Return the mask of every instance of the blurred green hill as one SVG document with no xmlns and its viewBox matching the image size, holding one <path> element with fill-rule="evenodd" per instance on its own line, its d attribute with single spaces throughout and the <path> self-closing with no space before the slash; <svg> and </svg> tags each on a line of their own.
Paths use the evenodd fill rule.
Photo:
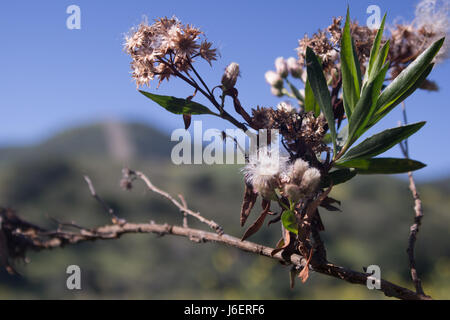
<svg viewBox="0 0 450 320">
<path fill-rule="evenodd" d="M 225 232 L 240 237 L 244 231 L 239 225 L 239 212 L 243 189 L 242 176 L 237 165 L 173 165 L 169 159 L 173 144 L 167 136 L 143 124 L 108 122 L 65 131 L 36 146 L 7 148 L 0 149 L 0 206 L 8 206 L 17 210 L 22 217 L 48 227 L 55 227 L 49 217 L 64 221 L 73 221 L 84 226 L 95 226 L 109 223 L 109 218 L 99 205 L 93 200 L 83 179 L 84 174 L 90 175 L 98 193 L 115 209 L 116 214 L 132 222 L 156 221 L 181 224 L 181 214 L 164 199 L 147 191 L 142 184 L 136 183 L 133 190 L 125 191 L 120 188 L 121 169 L 125 166 L 145 172 L 156 185 L 175 195 L 182 192 L 191 208 L 223 225 Z M 92 298 L 185 299 L 319 299 L 381 299 L 383 294 L 314 273 L 304 285 L 298 282 L 292 291 L 289 287 L 288 268 L 268 259 L 240 252 L 235 249 L 213 244 L 194 244 L 185 239 L 147 235 L 127 235 L 118 240 L 93 242 L 50 251 L 29 254 L 30 264 L 18 262 L 17 266 L 23 277 L 10 277 L 5 271 L 0 272 L 0 299 L 24 298 L 88 299 Z M 349 183 L 335 188 L 332 196 L 342 201 L 341 212 L 320 212 L 327 231 L 323 233 L 330 261 L 359 270 L 368 265 L 379 264 L 383 277 L 410 287 L 406 250 L 409 227 L 413 220 L 413 202 L 406 180 L 397 177 L 358 176 Z M 418 185 L 423 201 L 425 215 L 417 244 L 418 269 L 422 276 L 425 290 L 436 298 L 450 299 L 450 249 L 449 238 L 450 216 L 450 178 L 445 179 Z M 66 267 L 73 264 L 80 265 L 82 272 L 82 291 L 70 291 L 66 289 Z M 266 228 L 250 239 L 273 246 L 279 238 L 281 228 L 276 224 Z M 249 219 L 250 223 L 256 218 L 259 208 L 255 208 Z M 190 226 L 204 228 L 191 219 Z"/>
</svg>

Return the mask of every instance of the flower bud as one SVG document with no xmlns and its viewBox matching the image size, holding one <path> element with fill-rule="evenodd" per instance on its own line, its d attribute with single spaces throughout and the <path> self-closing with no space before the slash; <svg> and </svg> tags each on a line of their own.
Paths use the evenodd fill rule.
<svg viewBox="0 0 450 320">
<path fill-rule="evenodd" d="M 222 78 L 221 82 L 225 90 L 232 89 L 235 85 L 237 81 L 237 77 L 240 75 L 239 64 L 232 62 L 227 66 L 223 75 Z"/>
<path fill-rule="evenodd" d="M 300 64 L 296 58 L 292 57 L 291 57 L 287 59 L 286 63 L 288 71 L 291 75 L 292 77 L 297 78 L 301 78 L 302 72 L 302 68 Z"/>
<path fill-rule="evenodd" d="M 281 89 L 273 87 L 271 87 L 271 93 L 276 96 L 278 97 L 282 97 L 284 95 Z"/>
<path fill-rule="evenodd" d="M 265 73 L 265 78 L 267 82 L 268 83 L 273 87 L 278 89 L 282 89 L 283 85 L 283 80 L 279 74 L 275 72 L 270 70 Z"/>
<path fill-rule="evenodd" d="M 275 61 L 275 65 L 276 71 L 282 78 L 286 78 L 288 75 L 288 69 L 286 61 L 283 57 L 278 57 Z"/>
</svg>

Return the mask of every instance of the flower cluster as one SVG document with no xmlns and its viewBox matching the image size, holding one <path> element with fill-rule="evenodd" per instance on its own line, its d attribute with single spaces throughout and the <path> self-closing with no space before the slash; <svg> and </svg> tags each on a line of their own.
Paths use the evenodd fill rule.
<svg viewBox="0 0 450 320">
<path fill-rule="evenodd" d="M 290 75 L 295 78 L 303 79 L 303 81 L 306 81 L 306 70 L 304 70 L 302 66 L 296 58 L 292 57 L 288 58 L 287 60 L 282 57 L 278 57 L 275 61 L 275 71 L 270 70 L 265 73 L 265 78 L 267 82 L 271 87 L 271 91 L 274 95 L 279 96 L 283 95 L 282 88 L 283 90 L 283 79 L 287 78 L 289 74 Z"/>
<path fill-rule="evenodd" d="M 302 199 L 308 198 L 312 196 L 316 191 L 319 185 L 321 176 L 320 171 L 316 168 L 310 167 L 308 163 L 301 159 L 296 159 L 294 163 L 289 166 L 288 171 L 286 175 L 288 179 L 285 184 L 283 190 L 284 195 L 290 199 L 295 203 Z"/>
<path fill-rule="evenodd" d="M 206 40 L 200 41 L 200 35 L 203 33 L 198 29 L 190 25 L 184 25 L 175 17 L 173 18 L 160 18 L 150 25 L 145 22 L 141 23 L 138 28 L 133 30 L 126 37 L 125 50 L 134 59 L 131 63 L 132 75 L 135 80 L 138 87 L 146 85 L 158 75 L 159 85 L 164 79 L 168 79 L 173 75 L 177 75 L 177 72 L 185 72 L 191 69 L 191 64 L 195 57 L 200 57 L 211 63 L 212 60 L 216 60 L 217 53 L 216 50 L 211 48 L 212 44 Z"/>
<path fill-rule="evenodd" d="M 450 7 L 450 0 L 423 0 L 416 6 L 415 18 L 410 22 L 401 23 L 389 28 L 390 35 L 382 39 L 383 44 L 389 39 L 390 45 L 388 56 L 390 63 L 390 70 L 391 80 L 396 77 L 419 55 L 436 40 L 446 36 L 450 30 L 450 21 L 449 17 Z M 275 95 L 281 97 L 285 95 L 292 96 L 284 87 L 284 80 L 289 74 L 294 78 L 298 78 L 306 82 L 305 52 L 307 47 L 312 48 L 316 55 L 320 58 L 327 81 L 335 84 L 339 83 L 340 58 L 339 53 L 342 36 L 342 17 L 335 17 L 327 28 L 321 29 L 310 37 L 306 34 L 298 42 L 298 59 L 290 58 L 286 60 L 278 57 L 275 61 L 276 71 L 268 71 L 265 76 L 271 87 L 271 92 Z M 352 21 L 350 25 L 351 34 L 355 44 L 356 53 L 360 64 L 362 74 L 364 74 L 375 36 L 377 31 L 363 25 L 359 25 L 357 21 Z M 434 62 L 441 62 L 449 56 L 450 45 L 448 39 L 436 57 Z M 437 90 L 437 85 L 427 79 L 422 85 L 422 89 Z M 299 98 L 299 105 L 303 103 Z"/>
<path fill-rule="evenodd" d="M 276 188 L 284 196 L 290 199 L 295 203 L 302 199 L 305 199 L 313 197 L 319 185 L 321 176 L 320 171 L 316 168 L 311 167 L 307 162 L 299 158 L 292 163 L 288 163 L 288 158 L 281 156 L 277 153 L 272 153 L 270 148 L 262 147 L 256 153 L 256 155 L 250 156 L 249 162 L 243 169 L 246 182 L 252 186 L 254 191 L 261 195 L 264 199 L 271 200 L 276 200 Z"/>
<path fill-rule="evenodd" d="M 284 140 L 291 150 L 301 155 L 310 151 L 315 154 L 325 152 L 329 150 L 323 140 L 327 130 L 327 123 L 325 117 L 322 115 L 315 116 L 312 112 L 300 112 L 288 102 L 280 102 L 276 110 L 271 108 L 263 107 L 258 107 L 252 110 L 252 119 L 255 128 L 262 129 L 278 129 Z"/>
</svg>

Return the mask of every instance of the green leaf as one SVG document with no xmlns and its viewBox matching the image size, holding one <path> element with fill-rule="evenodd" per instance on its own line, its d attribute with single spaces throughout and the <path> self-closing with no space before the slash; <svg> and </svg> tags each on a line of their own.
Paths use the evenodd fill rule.
<svg viewBox="0 0 450 320">
<path fill-rule="evenodd" d="M 357 172 L 357 170 L 350 168 L 351 169 L 345 168 L 347 169 L 340 169 L 329 172 L 328 176 L 324 176 L 321 181 L 320 186 L 320 188 L 326 188 L 330 187 L 331 183 L 334 186 L 346 182 L 356 176 Z"/>
<path fill-rule="evenodd" d="M 327 121 L 329 127 L 332 140 L 335 151 L 336 149 L 336 132 L 334 116 L 334 112 L 331 103 L 331 98 L 329 90 L 323 73 L 322 68 L 315 54 L 311 48 L 307 47 L 306 53 L 307 69 L 307 74 L 308 80 L 310 84 L 315 97 Z"/>
<path fill-rule="evenodd" d="M 284 227 L 284 228 L 291 232 L 295 234 L 298 234 L 298 226 L 294 212 L 290 210 L 286 210 L 282 213 L 281 220 Z"/>
<path fill-rule="evenodd" d="M 291 91 L 297 100 L 298 100 L 303 103 L 304 103 L 304 98 L 301 94 L 299 90 L 289 81 L 286 79 L 287 82 L 289 86 Z"/>
<path fill-rule="evenodd" d="M 350 160 L 340 163 L 336 163 L 337 166 L 344 167 L 353 168 L 357 169 L 357 174 L 392 174 L 403 173 L 420 169 L 426 166 L 426 165 L 420 162 L 413 160 L 409 159 L 389 158 L 372 158 L 370 159 L 356 159 Z"/>
<path fill-rule="evenodd" d="M 397 100 L 412 86 L 413 86 L 430 64 L 440 49 L 443 43 L 445 38 L 441 38 L 435 42 L 418 57 L 389 84 L 381 94 L 377 103 L 377 112 L 381 112 L 387 108 Z"/>
<path fill-rule="evenodd" d="M 388 40 L 384 45 L 380 51 L 374 63 L 372 72 L 369 76 L 369 81 L 372 81 L 384 65 L 389 51 L 390 45 L 390 41 Z"/>
<path fill-rule="evenodd" d="M 364 159 L 373 157 L 382 153 L 386 151 L 416 132 L 426 123 L 424 121 L 416 123 L 386 130 L 380 133 L 376 134 L 365 140 L 361 143 L 347 152 L 338 162 L 342 162 L 347 160 L 356 159 Z"/>
<path fill-rule="evenodd" d="M 372 68 L 374 63 L 378 56 L 379 49 L 381 44 L 382 37 L 383 35 L 385 22 L 386 18 L 386 13 L 383 18 L 379 29 L 376 35 L 371 51 L 368 66 L 367 73 L 369 77 L 372 73 Z M 375 69 L 375 73 L 379 71 Z M 384 62 L 380 65 L 380 66 L 384 64 Z"/>
<path fill-rule="evenodd" d="M 386 115 L 394 108 L 412 94 L 423 82 L 431 72 L 434 65 L 434 63 L 431 63 L 416 81 L 413 86 L 412 86 L 399 98 L 393 103 L 388 107 L 384 109 L 381 111 L 376 112 L 370 121 L 368 129 L 379 121 Z"/>
<path fill-rule="evenodd" d="M 152 100 L 167 110 L 175 114 L 189 114 L 194 115 L 205 114 L 218 115 L 213 112 L 206 107 L 200 104 L 193 101 L 190 101 L 186 99 L 182 99 L 171 96 L 158 95 L 150 93 L 145 91 L 139 90 L 143 95 Z"/>
<path fill-rule="evenodd" d="M 347 124 L 341 129 L 337 135 L 337 146 L 341 148 L 344 146 L 346 141 L 347 141 L 348 137 L 348 133 L 349 125 Z"/>
<path fill-rule="evenodd" d="M 350 32 L 350 18 L 349 9 L 347 9 L 347 15 L 341 41 L 341 49 L 340 54 L 342 78 L 342 84 L 345 103 L 349 112 L 352 113 L 360 96 L 360 69 L 358 73 L 359 64 L 358 60 L 355 56 L 354 49 Z M 351 118 L 351 114 L 347 114 L 347 118 Z"/>
<path fill-rule="evenodd" d="M 357 53 L 356 48 L 356 46 L 353 38 L 351 38 L 352 42 L 352 50 L 357 77 L 358 83 L 358 84 L 359 91 L 362 85 L 362 78 L 361 69 Z M 358 95 L 360 95 L 360 92 L 358 92 Z"/>
<path fill-rule="evenodd" d="M 368 82 L 367 86 L 364 87 L 361 97 L 356 106 L 351 118 L 349 122 L 349 132 L 346 144 L 347 149 L 357 138 L 363 134 L 366 129 L 366 127 L 375 110 L 378 97 L 388 69 L 390 65 L 386 63 L 384 67 L 380 70 L 374 80 Z"/>
<path fill-rule="evenodd" d="M 320 113 L 320 108 L 314 96 L 309 80 L 307 79 L 305 86 L 305 111 L 308 112 L 314 112 L 315 116 L 317 117 Z"/>
</svg>

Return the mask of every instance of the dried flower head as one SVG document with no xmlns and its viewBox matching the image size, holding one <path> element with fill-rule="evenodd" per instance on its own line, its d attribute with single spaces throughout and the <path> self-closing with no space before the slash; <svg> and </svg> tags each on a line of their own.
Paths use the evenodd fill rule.
<svg viewBox="0 0 450 320">
<path fill-rule="evenodd" d="M 164 79 L 168 79 L 179 72 L 183 72 L 189 70 L 194 58 L 198 56 L 204 59 L 209 63 L 216 58 L 216 49 L 211 49 L 211 43 L 204 41 L 200 44 L 199 41 L 202 32 L 198 29 L 190 25 L 184 25 L 175 17 L 171 18 L 160 18 L 150 25 L 146 22 L 141 23 L 138 28 L 132 30 L 125 38 L 125 42 L 124 49 L 132 58 L 131 66 L 132 70 L 132 76 L 135 80 L 138 87 L 150 84 L 148 83 L 157 76 L 160 84 Z"/>
<path fill-rule="evenodd" d="M 290 102 L 286 101 L 282 101 L 277 105 L 277 109 L 280 111 L 284 112 L 289 113 L 295 112 L 295 109 Z"/>
</svg>

